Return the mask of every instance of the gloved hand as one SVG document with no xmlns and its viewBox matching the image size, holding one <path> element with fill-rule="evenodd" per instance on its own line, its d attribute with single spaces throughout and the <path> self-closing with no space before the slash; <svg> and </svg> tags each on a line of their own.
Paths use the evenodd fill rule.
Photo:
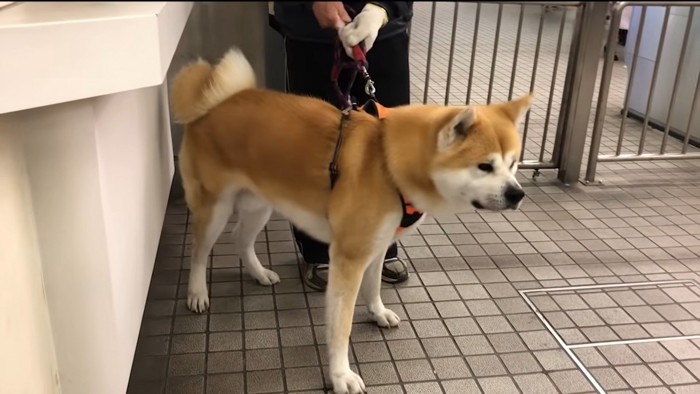
<svg viewBox="0 0 700 394">
<path fill-rule="evenodd" d="M 386 10 L 379 6 L 372 4 L 366 4 L 360 13 L 349 23 L 339 30 L 339 36 L 349 57 L 353 57 L 352 52 L 352 48 L 364 41 L 365 52 L 368 52 L 372 47 L 378 35 L 379 30 L 388 22 L 388 16 Z"/>
</svg>

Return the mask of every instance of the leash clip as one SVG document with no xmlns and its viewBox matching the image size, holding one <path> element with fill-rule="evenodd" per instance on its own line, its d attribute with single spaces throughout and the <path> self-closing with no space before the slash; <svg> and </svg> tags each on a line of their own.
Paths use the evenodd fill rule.
<svg viewBox="0 0 700 394">
<path fill-rule="evenodd" d="M 365 85 L 365 93 L 369 96 L 373 98 L 375 97 L 376 87 L 375 89 L 374 83 L 371 79 L 367 78 L 367 81 Z"/>
<path fill-rule="evenodd" d="M 362 66 L 361 68 L 362 76 L 366 81 L 365 83 L 365 87 L 364 88 L 365 92 L 368 96 L 376 101 L 376 95 L 375 97 L 376 89 L 374 83 L 369 74 L 367 71 L 366 67 Z"/>
<path fill-rule="evenodd" d="M 356 108 L 357 106 L 352 100 L 350 94 L 358 72 L 365 81 L 364 91 L 367 96 L 376 101 L 376 87 L 367 70 L 367 61 L 365 48 L 363 42 L 351 48 L 351 56 L 347 56 L 339 36 L 336 41 L 336 48 L 334 56 L 334 62 L 331 74 L 331 79 L 332 85 L 343 112 Z M 351 73 L 349 79 L 346 93 L 339 87 L 339 80 L 340 74 L 344 69 L 349 69 Z M 350 58 L 350 61 L 344 60 L 344 58 Z"/>
</svg>

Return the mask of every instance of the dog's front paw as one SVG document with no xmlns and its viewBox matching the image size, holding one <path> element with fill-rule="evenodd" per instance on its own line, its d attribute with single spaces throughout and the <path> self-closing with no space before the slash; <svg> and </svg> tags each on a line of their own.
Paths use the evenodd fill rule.
<svg viewBox="0 0 700 394">
<path fill-rule="evenodd" d="M 263 271 L 255 276 L 256 280 L 263 286 L 270 286 L 279 283 L 280 281 L 279 275 L 275 272 L 267 269 L 263 269 Z"/>
<path fill-rule="evenodd" d="M 390 309 L 386 308 L 382 308 L 381 310 L 375 311 L 372 312 L 372 315 L 378 326 L 383 328 L 396 327 L 399 325 L 400 319 L 398 315 Z"/>
<path fill-rule="evenodd" d="M 366 389 L 363 380 L 359 375 L 349 369 L 339 373 L 333 373 L 331 377 L 334 391 L 337 394 L 358 394 L 365 393 Z"/>
<path fill-rule="evenodd" d="M 209 298 L 207 292 L 206 284 L 202 287 L 197 285 L 191 286 L 188 290 L 188 299 L 187 304 L 190 311 L 197 313 L 204 313 L 209 307 Z"/>
</svg>

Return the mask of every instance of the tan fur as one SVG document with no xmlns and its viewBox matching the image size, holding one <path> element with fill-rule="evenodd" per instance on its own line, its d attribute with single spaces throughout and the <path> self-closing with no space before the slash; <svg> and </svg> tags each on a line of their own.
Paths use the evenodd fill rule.
<svg viewBox="0 0 700 394">
<path fill-rule="evenodd" d="M 225 100 L 229 98 L 232 92 L 255 87 L 255 75 L 252 68 L 245 58 L 243 53 L 238 48 L 232 48 L 224 56 L 214 70 L 209 63 L 200 59 L 182 69 L 175 79 L 172 88 L 171 97 L 171 105 L 176 121 L 187 124 L 194 121 Z"/>
<path fill-rule="evenodd" d="M 530 97 L 499 105 L 472 107 L 408 106 L 391 109 L 386 119 L 380 121 L 365 113 L 352 112 L 345 127 L 339 162 L 340 177 L 334 189 L 330 188 L 329 167 L 337 141 L 341 112 L 322 100 L 269 91 L 246 85 L 244 78 L 231 85 L 225 99 L 221 88 L 215 96 L 221 98 L 220 103 L 210 99 L 219 82 L 236 78 L 225 71 L 246 69 L 234 61 L 215 68 L 201 61 L 184 68 L 174 82 L 171 101 L 174 117 L 187 125 L 180 153 L 180 166 L 188 206 L 193 215 L 195 243 L 209 247 L 211 227 L 216 210 L 226 203 L 225 196 L 253 196 L 276 209 L 312 236 L 331 244 L 331 259 L 327 300 L 331 378 L 336 389 L 354 391 L 361 386 L 347 366 L 347 348 L 354 307 L 361 284 L 371 311 L 381 325 L 396 325 L 399 319 L 384 307 L 379 298 L 378 265 L 388 245 L 395 240 L 394 230 L 402 217 L 399 191 L 411 201 L 420 202 L 418 208 L 430 212 L 432 204 L 440 205 L 444 199 L 430 176 L 435 170 L 472 167 L 489 160 L 489 155 L 519 154 L 520 144 L 515 121 L 531 101 Z M 450 137 L 456 141 L 443 150 L 438 149 L 440 133 L 452 133 L 456 120 L 467 119 L 467 138 Z M 192 282 L 205 279 L 190 276 L 190 293 L 201 293 L 201 288 L 192 290 Z M 201 311 L 209 305 L 207 300 L 190 308 Z M 366 269 L 374 271 L 373 278 L 362 277 Z"/>
<path fill-rule="evenodd" d="M 210 78 L 212 69 L 211 65 L 199 59 L 197 62 L 185 68 L 177 75 L 174 83 L 171 88 L 171 104 L 172 112 L 175 121 L 186 124 L 194 121 L 206 112 L 199 110 L 199 104 L 204 86 L 208 83 Z"/>
</svg>

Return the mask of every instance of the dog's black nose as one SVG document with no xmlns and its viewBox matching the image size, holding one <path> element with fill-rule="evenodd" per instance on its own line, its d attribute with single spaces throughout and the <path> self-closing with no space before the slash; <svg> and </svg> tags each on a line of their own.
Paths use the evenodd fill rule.
<svg viewBox="0 0 700 394">
<path fill-rule="evenodd" d="M 509 205 L 516 205 L 521 202 L 525 195 L 525 193 L 523 189 L 519 187 L 512 186 L 508 186 L 504 194 L 504 196 Z"/>
</svg>

